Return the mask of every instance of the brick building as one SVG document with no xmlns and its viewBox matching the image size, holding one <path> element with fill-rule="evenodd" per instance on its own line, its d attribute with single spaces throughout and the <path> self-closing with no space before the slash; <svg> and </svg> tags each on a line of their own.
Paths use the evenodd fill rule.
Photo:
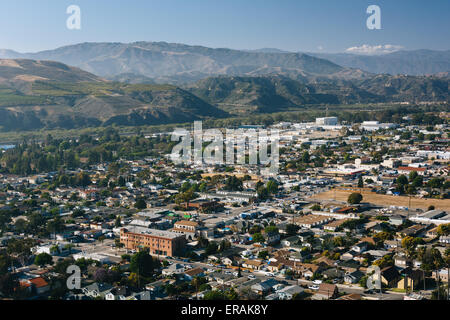
<svg viewBox="0 0 450 320">
<path fill-rule="evenodd" d="M 181 253 L 185 247 L 186 243 L 185 235 L 173 232 L 154 229 L 150 229 L 141 227 L 128 227 L 121 229 L 120 235 L 120 242 L 128 249 L 134 250 L 149 249 L 149 253 L 153 255 L 174 256 Z"/>
</svg>

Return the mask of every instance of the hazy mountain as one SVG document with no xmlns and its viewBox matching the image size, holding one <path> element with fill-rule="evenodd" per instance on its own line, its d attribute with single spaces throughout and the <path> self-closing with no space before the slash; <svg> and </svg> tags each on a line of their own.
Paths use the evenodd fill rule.
<svg viewBox="0 0 450 320">
<path fill-rule="evenodd" d="M 155 84 L 155 80 L 151 78 L 139 74 L 129 73 L 123 73 L 118 75 L 114 76 L 108 78 L 108 80 L 119 82 L 135 84 L 141 83 L 142 84 Z"/>
<path fill-rule="evenodd" d="M 70 128 L 113 124 L 130 125 L 156 124 L 186 122 L 209 117 L 224 117 L 226 113 L 205 102 L 187 91 L 172 85 L 128 84 L 107 81 L 87 72 L 57 62 L 45 61 L 23 60 L 0 60 L 0 125 L 3 130 L 25 130 L 45 128 Z"/>
<path fill-rule="evenodd" d="M 433 74 L 450 71 L 450 50 L 444 51 L 422 50 L 416 50 L 414 51 L 398 51 L 393 53 L 380 55 L 359 55 L 347 53 L 334 54 L 320 53 L 308 53 L 311 55 L 326 59 L 344 67 L 361 69 L 372 73 L 381 74 L 385 73 L 395 75 L 399 74 L 416 75 L 422 75 Z"/>
<path fill-rule="evenodd" d="M 275 48 L 263 48 L 259 49 L 255 49 L 243 50 L 244 51 L 251 52 L 268 53 L 292 53 L 292 52 L 279 49 Z"/>
<path fill-rule="evenodd" d="M 327 60 L 300 53 L 281 53 L 272 49 L 267 49 L 252 51 L 243 51 L 220 48 L 215 49 L 199 46 L 193 46 L 161 42 L 137 42 L 128 44 L 120 43 L 83 43 L 35 53 L 22 54 L 21 57 L 36 59 L 57 61 L 74 66 L 103 77 L 111 78 L 121 74 L 133 74 L 153 79 L 160 83 L 184 83 L 197 81 L 207 77 L 221 75 L 250 75 L 283 74 L 295 79 L 340 78 L 360 78 L 365 75 L 363 72 L 342 67 Z M 8 51 L 7 53 L 10 57 L 12 53 Z"/>
</svg>

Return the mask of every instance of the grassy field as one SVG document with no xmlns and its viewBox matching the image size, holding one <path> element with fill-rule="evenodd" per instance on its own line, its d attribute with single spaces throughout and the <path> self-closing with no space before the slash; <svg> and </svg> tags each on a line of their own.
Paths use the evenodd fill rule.
<svg viewBox="0 0 450 320">
<path fill-rule="evenodd" d="M 426 210 L 429 206 L 433 205 L 437 209 L 449 211 L 450 209 L 450 199 L 424 199 L 412 197 L 410 202 L 409 197 L 403 196 L 382 195 L 370 192 L 364 192 L 360 193 L 363 195 L 363 202 L 366 202 L 382 206 L 400 206 L 409 207 L 409 203 L 412 209 L 417 209 L 417 208 Z M 315 195 L 310 199 L 323 200 L 328 200 L 347 201 L 349 195 L 353 191 L 337 190 L 331 190 L 326 192 Z"/>
</svg>

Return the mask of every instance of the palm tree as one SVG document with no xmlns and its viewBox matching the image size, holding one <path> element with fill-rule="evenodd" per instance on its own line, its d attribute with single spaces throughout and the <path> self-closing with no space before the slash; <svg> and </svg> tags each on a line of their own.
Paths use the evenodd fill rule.
<svg viewBox="0 0 450 320">
<path fill-rule="evenodd" d="M 444 263 L 444 259 L 443 259 L 439 250 L 435 248 L 428 249 L 426 249 L 423 251 L 421 251 L 421 256 L 422 264 L 421 268 L 426 271 L 433 271 L 436 273 L 437 279 L 437 297 L 439 301 L 440 297 L 440 281 L 439 270 L 445 265 Z"/>
<path fill-rule="evenodd" d="M 450 281 L 449 283 L 450 275 L 450 249 L 446 249 L 444 256 L 445 256 L 444 261 L 445 266 L 447 267 L 447 299 L 450 300 Z"/>
</svg>

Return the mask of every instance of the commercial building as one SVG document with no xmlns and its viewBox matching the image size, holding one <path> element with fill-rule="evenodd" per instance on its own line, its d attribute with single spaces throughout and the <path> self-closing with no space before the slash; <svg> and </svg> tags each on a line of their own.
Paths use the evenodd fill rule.
<svg viewBox="0 0 450 320">
<path fill-rule="evenodd" d="M 185 220 L 183 220 L 175 222 L 173 229 L 171 229 L 172 232 L 179 233 L 186 235 L 187 237 L 192 239 L 197 235 L 197 231 L 199 227 L 199 226 L 198 222 Z"/>
<path fill-rule="evenodd" d="M 149 249 L 151 255 L 174 256 L 182 252 L 186 244 L 186 239 L 184 234 L 175 233 L 175 232 L 152 229 L 145 228 L 135 226 L 137 227 L 132 227 L 122 228 L 120 234 L 120 241 L 127 249 L 136 250 Z"/>
<path fill-rule="evenodd" d="M 319 125 L 329 125 L 333 126 L 338 124 L 338 118 L 336 117 L 325 117 L 323 118 L 316 118 L 316 124 Z"/>
</svg>

